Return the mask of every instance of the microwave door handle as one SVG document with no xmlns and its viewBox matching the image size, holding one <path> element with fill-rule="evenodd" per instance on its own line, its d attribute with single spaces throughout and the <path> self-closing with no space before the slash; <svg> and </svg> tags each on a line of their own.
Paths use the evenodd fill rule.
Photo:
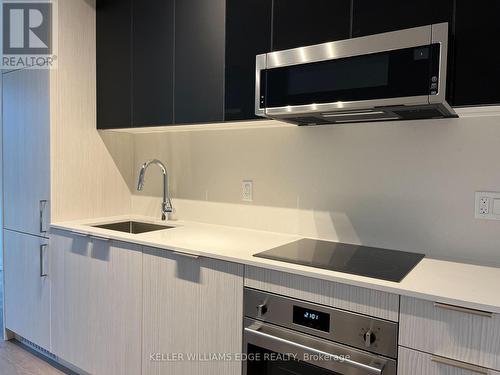
<svg viewBox="0 0 500 375">
<path fill-rule="evenodd" d="M 309 352 L 322 356 L 331 357 L 335 357 L 335 354 L 329 353 L 298 343 L 266 333 L 247 327 L 244 330 L 246 334 L 257 336 L 263 338 L 277 342 Z M 378 375 L 382 375 L 385 365 L 381 360 L 380 364 L 368 364 L 352 360 L 346 357 L 341 363 L 364 371 L 369 374 Z"/>
</svg>

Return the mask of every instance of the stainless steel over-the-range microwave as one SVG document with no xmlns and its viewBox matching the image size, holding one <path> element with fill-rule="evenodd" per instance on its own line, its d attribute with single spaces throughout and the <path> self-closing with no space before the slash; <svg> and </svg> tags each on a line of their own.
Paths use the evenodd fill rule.
<svg viewBox="0 0 500 375">
<path fill-rule="evenodd" d="M 369 121 L 458 117 L 446 101 L 446 91 L 448 44 L 448 23 L 442 23 L 374 35 L 262 54 L 256 57 L 256 94 L 255 103 L 257 115 L 302 125 L 314 125 Z"/>
</svg>

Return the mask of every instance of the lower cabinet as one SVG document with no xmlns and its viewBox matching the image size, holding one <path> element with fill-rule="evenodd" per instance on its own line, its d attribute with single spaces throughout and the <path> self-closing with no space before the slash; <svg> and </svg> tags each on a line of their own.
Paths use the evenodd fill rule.
<svg viewBox="0 0 500 375">
<path fill-rule="evenodd" d="M 406 347 L 434 354 L 438 356 L 468 363 L 500 371 L 500 315 L 466 308 L 458 306 L 454 306 L 402 296 L 401 298 L 399 336 L 399 345 Z"/>
<path fill-rule="evenodd" d="M 144 248 L 143 267 L 143 289 L 144 297 L 143 320 L 143 357 L 142 361 L 143 375 L 173 374 L 178 375 L 241 375 L 241 363 L 237 361 L 210 359 L 212 355 L 222 355 L 242 352 L 242 329 L 243 269 L 242 265 L 205 258 L 195 258 L 168 251 L 148 248 Z"/>
<path fill-rule="evenodd" d="M 47 269 L 48 265 L 48 240 L 40 237 L 4 230 L 4 259 L 5 281 L 5 320 L 6 328 L 45 349 L 50 350 L 50 274 Z"/>
<path fill-rule="evenodd" d="M 51 305 L 52 352 L 65 361 L 93 375 L 136 375 L 141 373 L 142 285 L 142 248 L 136 245 L 83 236 L 61 231 L 54 231 L 51 235 L 51 266 L 52 282 Z"/>
<path fill-rule="evenodd" d="M 480 367 L 457 361 L 435 356 L 425 353 L 401 347 L 399 348 L 398 368 L 398 375 L 476 375 L 481 374 L 496 375 L 500 375 L 500 372 L 493 371 L 486 368 Z"/>
<path fill-rule="evenodd" d="M 52 231 L 50 241 L 40 237 L 4 230 L 6 328 L 50 351 L 66 362 L 92 375 L 241 375 L 242 364 L 236 355 L 242 351 L 244 265 L 131 244 L 59 230 Z M 499 333 L 500 317 L 496 314 L 405 297 L 400 298 L 398 375 L 464 375 L 481 374 L 500 375 Z M 246 286 L 348 309 L 358 306 L 358 312 L 381 315 L 390 320 L 397 311 L 392 296 L 378 296 L 352 289 L 346 290 L 334 285 L 318 284 L 308 279 L 247 267 Z M 341 300 L 350 301 L 351 306 L 345 305 Z"/>
</svg>

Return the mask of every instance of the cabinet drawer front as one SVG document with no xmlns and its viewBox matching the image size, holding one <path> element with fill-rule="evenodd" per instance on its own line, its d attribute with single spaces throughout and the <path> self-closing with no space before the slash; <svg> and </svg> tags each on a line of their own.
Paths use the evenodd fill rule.
<svg viewBox="0 0 500 375">
<path fill-rule="evenodd" d="M 394 321 L 398 321 L 399 315 L 399 296 L 394 294 L 377 291 L 318 279 L 276 271 L 255 267 L 247 266 L 245 272 L 245 286 L 269 292 L 317 303 L 389 320 Z"/>
<path fill-rule="evenodd" d="M 399 340 L 402 346 L 420 350 L 440 356 L 494 369 L 500 370 L 500 315 L 484 313 L 452 306 L 444 305 L 408 297 L 401 297 L 400 335 Z"/>
<path fill-rule="evenodd" d="M 398 373 L 400 375 L 464 375 L 500 375 L 500 373 L 489 369 L 472 365 L 462 362 L 451 360 L 446 358 L 433 356 L 429 354 L 401 347 L 399 348 Z"/>
</svg>

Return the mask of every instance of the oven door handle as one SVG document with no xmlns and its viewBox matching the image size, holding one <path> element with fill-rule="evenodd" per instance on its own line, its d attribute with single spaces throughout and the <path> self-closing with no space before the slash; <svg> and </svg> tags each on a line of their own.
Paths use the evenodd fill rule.
<svg viewBox="0 0 500 375">
<path fill-rule="evenodd" d="M 250 327 L 245 327 L 244 330 L 246 335 L 254 336 L 280 343 L 311 353 L 329 358 L 339 358 L 342 356 L 330 353 L 317 349 L 292 341 L 259 331 Z M 350 358 L 344 358 L 340 363 L 359 369 L 369 374 L 378 375 L 382 375 L 386 363 L 378 357 L 374 357 L 375 360 L 370 361 L 370 363 L 364 363 L 349 359 Z"/>
</svg>

